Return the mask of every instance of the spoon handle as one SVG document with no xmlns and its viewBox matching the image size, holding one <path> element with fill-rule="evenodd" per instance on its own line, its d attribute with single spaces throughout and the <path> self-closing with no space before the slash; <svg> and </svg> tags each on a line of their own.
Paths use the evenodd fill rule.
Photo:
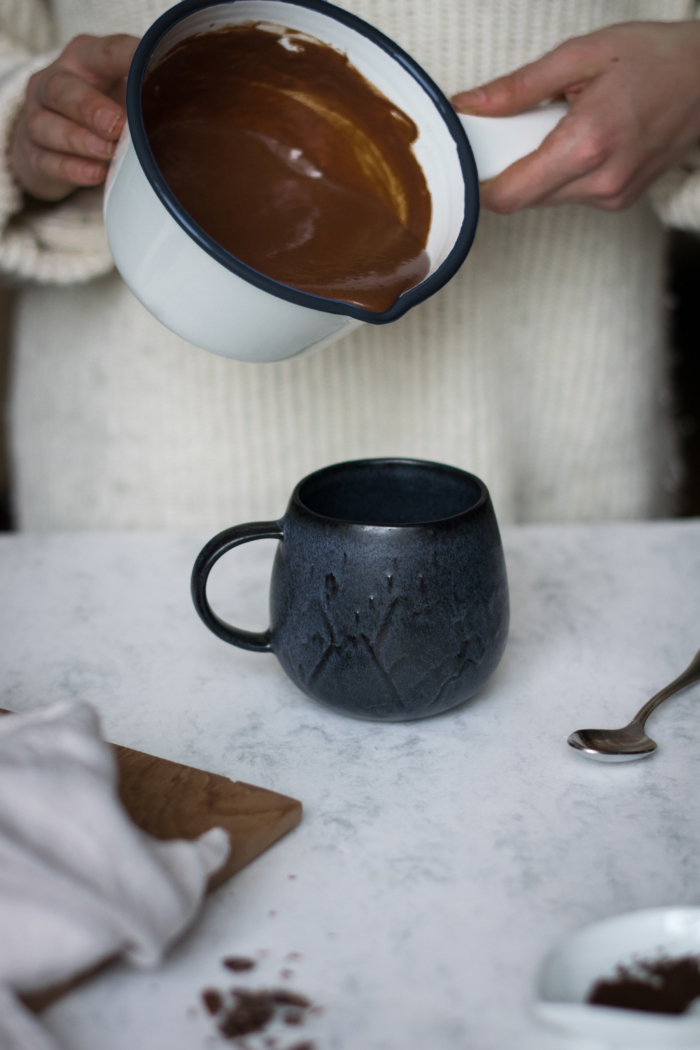
<svg viewBox="0 0 700 1050">
<path fill-rule="evenodd" d="M 677 678 L 647 701 L 631 722 L 639 724 L 643 727 L 650 714 L 666 699 L 677 692 L 700 679 L 700 649 L 695 655 L 689 666 Z"/>
</svg>

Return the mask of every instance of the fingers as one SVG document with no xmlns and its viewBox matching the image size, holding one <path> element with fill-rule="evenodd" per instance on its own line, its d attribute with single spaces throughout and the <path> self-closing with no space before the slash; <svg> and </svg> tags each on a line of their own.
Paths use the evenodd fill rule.
<svg viewBox="0 0 700 1050">
<path fill-rule="evenodd" d="M 83 36 L 73 39 L 52 65 L 34 75 L 29 82 L 25 103 L 14 131 L 10 152 L 11 168 L 24 190 L 41 199 L 57 200 L 71 192 L 77 186 L 93 186 L 103 181 L 117 141 L 125 124 L 126 115 L 118 100 L 123 98 L 124 81 L 138 40 L 125 34 L 102 38 Z"/>
<path fill-rule="evenodd" d="M 589 80 L 601 71 L 601 57 L 597 48 L 591 46 L 588 38 L 584 37 L 566 42 L 536 61 L 469 91 L 459 93 L 452 98 L 452 103 L 458 111 L 487 116 L 499 116 L 512 115 L 533 108 L 543 101 L 566 95 L 569 89 L 580 90 L 581 83 Z"/>
<path fill-rule="evenodd" d="M 533 206 L 570 183 L 599 169 L 609 155 L 609 148 L 604 131 L 573 108 L 547 137 L 537 150 L 513 164 L 497 177 L 482 186 L 482 199 L 484 206 L 501 214 L 509 214 L 521 208 Z"/>
<path fill-rule="evenodd" d="M 106 178 L 107 167 L 104 162 L 92 161 L 75 156 L 30 146 L 24 152 L 21 174 L 23 187 L 26 191 L 40 199 L 47 200 L 58 200 L 78 186 L 89 186 L 98 185 Z"/>
<path fill-rule="evenodd" d="M 114 153 L 116 143 L 90 131 L 85 127 L 45 109 L 39 109 L 28 123 L 28 137 L 32 145 L 57 152 L 70 154 L 93 160 L 110 160 Z"/>
<path fill-rule="evenodd" d="M 77 74 L 58 68 L 51 76 L 41 79 L 34 99 L 44 111 L 49 111 L 92 132 L 108 142 L 117 140 L 124 125 L 125 113 L 117 103 L 89 84 Z"/>
<path fill-rule="evenodd" d="M 97 37 L 82 35 L 75 38 L 67 45 L 59 61 L 63 67 L 75 73 L 104 91 L 115 81 L 126 77 L 139 39 L 123 33 L 104 37 Z"/>
<path fill-rule="evenodd" d="M 622 167 L 614 162 L 607 163 L 592 175 L 571 182 L 554 193 L 543 198 L 537 203 L 536 207 L 549 207 L 565 204 L 583 204 L 597 209 L 611 212 L 623 210 L 633 205 L 664 170 L 681 159 L 683 154 L 674 152 L 656 156 L 652 160 Z"/>
</svg>

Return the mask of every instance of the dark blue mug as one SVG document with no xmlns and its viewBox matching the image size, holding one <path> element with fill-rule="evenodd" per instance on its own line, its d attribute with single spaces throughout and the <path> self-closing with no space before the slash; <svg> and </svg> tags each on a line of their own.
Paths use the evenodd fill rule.
<svg viewBox="0 0 700 1050">
<path fill-rule="evenodd" d="M 282 520 L 234 526 L 214 537 L 199 554 L 192 573 L 192 599 L 202 620 L 220 639 L 258 653 L 274 653 L 293 682 L 308 695 L 345 714 L 381 721 L 402 721 L 441 713 L 465 701 L 485 683 L 498 664 L 506 645 L 509 617 L 506 570 L 498 527 L 487 488 L 477 477 L 448 465 L 409 459 L 375 459 L 341 463 L 315 472 L 298 483 Z M 280 540 L 273 568 L 270 598 L 270 629 L 255 634 L 226 624 L 211 610 L 206 593 L 207 578 L 214 564 L 227 550 L 261 537 Z"/>
</svg>

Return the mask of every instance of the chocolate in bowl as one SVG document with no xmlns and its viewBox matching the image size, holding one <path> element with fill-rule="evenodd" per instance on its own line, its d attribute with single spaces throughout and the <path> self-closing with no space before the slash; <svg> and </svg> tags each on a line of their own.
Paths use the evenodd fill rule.
<svg viewBox="0 0 700 1050">
<path fill-rule="evenodd" d="M 426 248 L 431 219 L 431 199 L 425 176 L 411 148 L 419 133 L 413 121 L 363 77 L 341 52 L 309 36 L 260 22 L 250 22 L 193 35 L 172 48 L 145 77 L 142 94 L 144 124 L 154 159 L 175 197 L 199 226 L 231 254 L 255 270 L 291 288 L 381 313 L 391 308 L 401 294 L 421 282 L 431 268 Z"/>
</svg>

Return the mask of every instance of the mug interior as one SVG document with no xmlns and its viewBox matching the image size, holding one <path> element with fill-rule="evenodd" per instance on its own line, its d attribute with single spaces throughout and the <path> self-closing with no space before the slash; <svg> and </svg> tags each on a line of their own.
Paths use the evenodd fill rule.
<svg viewBox="0 0 700 1050">
<path fill-rule="evenodd" d="M 422 287 L 447 259 L 467 227 L 468 247 L 473 236 L 478 210 L 478 194 L 475 180 L 467 195 L 463 167 L 455 139 L 434 100 L 402 63 L 403 54 L 397 47 L 395 58 L 369 37 L 339 20 L 346 13 L 327 5 L 319 5 L 338 12 L 338 19 L 313 8 L 277 0 L 239 0 L 200 9 L 178 21 L 160 40 L 146 65 L 146 73 L 157 64 L 174 46 L 194 34 L 251 21 L 266 22 L 310 35 L 346 54 L 351 63 L 388 98 L 412 118 L 420 132 L 412 148 L 424 172 L 432 198 L 432 216 L 427 248 L 431 270 L 417 288 Z M 470 207 L 474 214 L 465 216 L 465 211 Z"/>
<path fill-rule="evenodd" d="M 340 464 L 317 472 L 300 483 L 296 495 L 304 507 L 320 516 L 353 523 L 379 525 L 412 525 L 425 524 L 460 515 L 473 508 L 486 498 L 486 490 L 478 478 L 456 468 L 436 463 L 405 460 L 371 460 Z"/>
</svg>

